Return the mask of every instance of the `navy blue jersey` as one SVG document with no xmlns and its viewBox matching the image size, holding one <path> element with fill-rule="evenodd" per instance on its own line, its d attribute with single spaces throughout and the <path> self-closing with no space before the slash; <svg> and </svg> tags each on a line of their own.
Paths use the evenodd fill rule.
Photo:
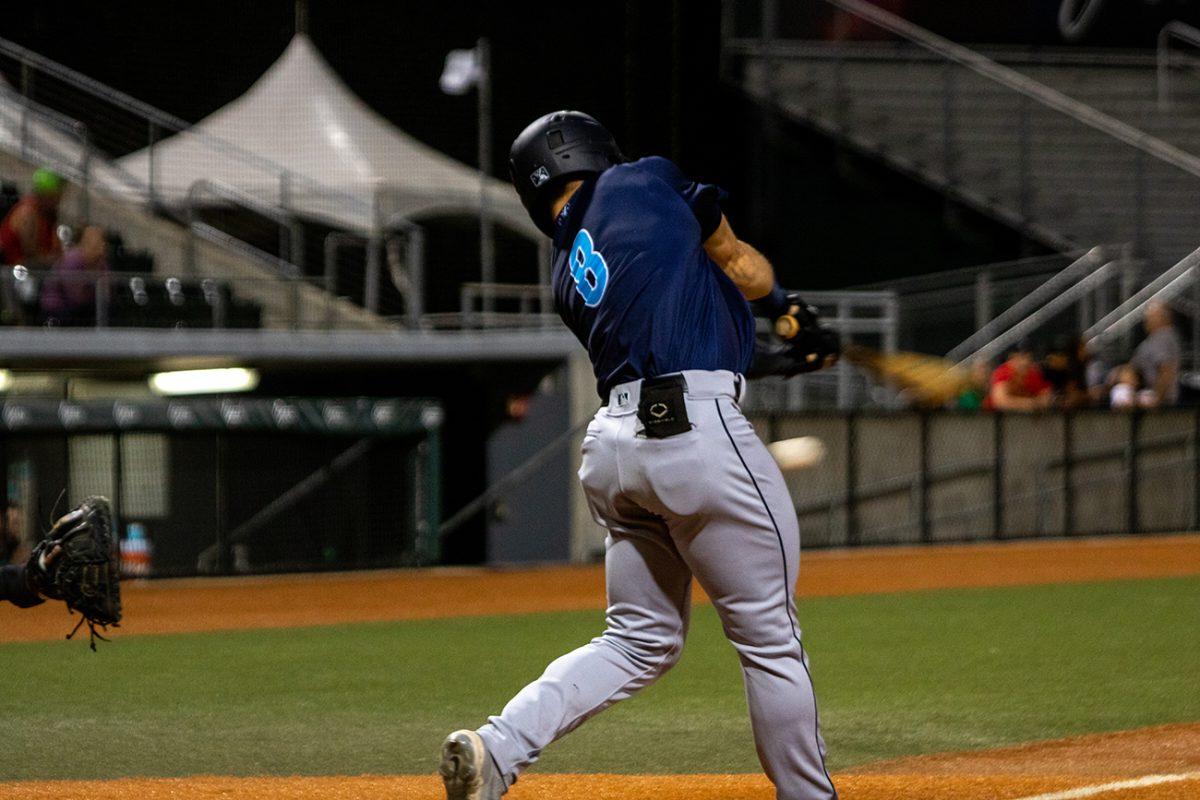
<svg viewBox="0 0 1200 800">
<path fill-rule="evenodd" d="M 582 183 L 556 221 L 553 279 L 556 307 L 563 320 L 588 350 L 602 399 L 618 383 L 692 369 L 746 372 L 754 351 L 754 318 L 740 290 L 706 254 L 702 244 L 720 223 L 720 189 L 687 180 L 673 163 L 658 156 L 615 166 Z"/>
</svg>

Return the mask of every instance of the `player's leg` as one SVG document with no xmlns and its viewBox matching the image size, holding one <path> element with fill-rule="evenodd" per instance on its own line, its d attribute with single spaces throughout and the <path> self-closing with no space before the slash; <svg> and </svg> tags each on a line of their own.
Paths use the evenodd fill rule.
<svg viewBox="0 0 1200 800">
<path fill-rule="evenodd" d="M 551 663 L 541 677 L 520 691 L 501 712 L 478 731 L 507 786 L 524 768 L 536 761 L 543 748 L 604 709 L 652 683 L 677 662 L 684 643 L 690 606 L 690 572 L 675 548 L 663 522 L 624 499 L 618 486 L 615 441 L 622 420 L 608 420 L 605 429 L 585 443 L 582 479 L 594 515 L 610 532 L 606 548 L 607 626 L 603 635 Z"/>
<path fill-rule="evenodd" d="M 676 545 L 703 588 L 709 594 L 741 661 L 757 751 L 766 772 L 775 784 L 779 800 L 824 800 L 837 796 L 824 764 L 825 749 L 819 726 L 816 699 L 796 617 L 793 593 L 798 572 L 799 534 L 794 508 L 779 470 L 731 398 L 709 400 L 707 409 L 692 417 L 703 434 L 707 456 L 703 478 L 712 498 L 706 513 L 678 517 L 670 523 Z"/>
<path fill-rule="evenodd" d="M 0 569 L 0 600 L 7 600 L 19 607 L 26 608 L 45 602 L 28 584 L 24 565 L 2 565 Z"/>
</svg>

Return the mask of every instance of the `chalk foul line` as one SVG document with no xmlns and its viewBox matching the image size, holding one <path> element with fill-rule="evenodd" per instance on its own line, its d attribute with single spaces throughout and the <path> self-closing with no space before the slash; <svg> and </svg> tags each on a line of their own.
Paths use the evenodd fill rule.
<svg viewBox="0 0 1200 800">
<path fill-rule="evenodd" d="M 1096 785 L 1020 798 L 1018 800 L 1076 800 L 1114 791 L 1139 788 L 1156 785 L 1180 782 L 1200 779 L 1200 771 L 1167 775 L 1149 775 L 1138 778 Z"/>
</svg>

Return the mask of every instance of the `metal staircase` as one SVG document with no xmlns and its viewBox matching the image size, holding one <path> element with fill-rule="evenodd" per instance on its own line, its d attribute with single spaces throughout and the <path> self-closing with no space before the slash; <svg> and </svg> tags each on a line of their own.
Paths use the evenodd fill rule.
<svg viewBox="0 0 1200 800">
<path fill-rule="evenodd" d="M 1171 110 L 1158 111 L 1154 97 L 1154 60 L 1120 56 L 1101 66 L 1075 58 L 994 53 L 998 58 L 957 45 L 860 0 L 824 0 L 874 25 L 895 42 L 808 42 L 776 38 L 726 39 L 728 73 L 753 97 L 1010 224 L 1050 246 L 1063 251 L 1100 242 L 1130 241 L 1155 273 L 1192 251 L 1200 222 L 1200 113 L 1187 110 L 1188 81 L 1180 81 Z"/>
</svg>

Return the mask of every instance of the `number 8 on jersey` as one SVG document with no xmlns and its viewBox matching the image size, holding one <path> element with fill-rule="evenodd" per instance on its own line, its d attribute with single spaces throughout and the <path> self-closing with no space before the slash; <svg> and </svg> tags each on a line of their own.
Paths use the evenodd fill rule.
<svg viewBox="0 0 1200 800">
<path fill-rule="evenodd" d="M 571 250 L 570 263 L 571 274 L 576 285 L 576 289 L 583 298 L 587 307 L 594 307 L 599 304 L 605 292 L 608 278 L 608 266 L 602 254 L 594 248 L 593 240 L 587 229 L 580 229 L 574 240 Z"/>
</svg>

